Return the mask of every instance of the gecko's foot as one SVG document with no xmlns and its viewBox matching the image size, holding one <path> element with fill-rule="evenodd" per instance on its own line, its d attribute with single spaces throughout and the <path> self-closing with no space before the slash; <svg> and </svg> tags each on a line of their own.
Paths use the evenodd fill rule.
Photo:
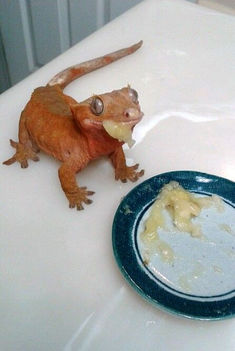
<svg viewBox="0 0 235 351">
<path fill-rule="evenodd" d="M 133 182 L 137 181 L 140 177 L 144 175 L 144 170 L 139 171 L 135 171 L 138 169 L 139 165 L 140 164 L 136 164 L 136 165 L 119 169 L 116 169 L 115 176 L 115 178 L 116 180 L 120 180 L 124 183 L 126 183 L 128 179 L 129 180 Z"/>
<path fill-rule="evenodd" d="M 28 166 L 28 160 L 30 159 L 34 161 L 39 161 L 39 158 L 34 150 L 28 146 L 26 146 L 20 143 L 18 143 L 12 140 L 10 140 L 10 145 L 16 149 L 16 153 L 9 159 L 2 163 L 9 166 L 15 162 L 19 162 L 20 163 L 22 168 L 27 168 Z"/>
<path fill-rule="evenodd" d="M 87 204 L 87 205 L 92 203 L 93 201 L 87 197 L 93 195 L 94 193 L 93 191 L 89 191 L 86 187 L 78 187 L 75 192 L 70 193 L 66 193 L 66 195 L 69 201 L 69 207 L 72 208 L 77 208 L 77 210 L 82 210 L 84 209 L 83 205 L 84 203 Z"/>
</svg>

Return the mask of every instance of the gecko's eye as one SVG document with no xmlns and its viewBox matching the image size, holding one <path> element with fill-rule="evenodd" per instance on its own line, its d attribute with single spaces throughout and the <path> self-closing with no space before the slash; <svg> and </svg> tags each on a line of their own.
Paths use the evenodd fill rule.
<svg viewBox="0 0 235 351">
<path fill-rule="evenodd" d="M 138 95 L 137 91 L 131 88 L 129 88 L 129 95 L 132 100 L 135 104 L 138 104 Z"/>
<path fill-rule="evenodd" d="M 93 97 L 90 107 L 92 112 L 96 115 L 98 116 L 98 115 L 102 114 L 104 107 L 103 101 L 98 97 L 96 96 L 94 97 Z"/>
</svg>

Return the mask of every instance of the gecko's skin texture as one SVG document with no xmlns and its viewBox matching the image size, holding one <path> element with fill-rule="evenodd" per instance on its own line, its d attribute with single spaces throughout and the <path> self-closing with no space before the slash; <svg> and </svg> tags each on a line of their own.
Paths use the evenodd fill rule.
<svg viewBox="0 0 235 351">
<path fill-rule="evenodd" d="M 97 96 L 93 96 L 84 101 L 79 103 L 63 93 L 64 87 L 78 77 L 110 63 L 134 52 L 141 46 L 142 41 L 132 46 L 93 60 L 71 67 L 55 76 L 46 86 L 35 89 L 29 101 L 21 114 L 19 125 L 19 142 L 9 141 L 16 151 L 12 158 L 3 163 L 9 165 L 17 161 L 24 168 L 28 167 L 28 160 L 39 161 L 38 152 L 41 150 L 62 162 L 58 172 L 62 188 L 69 202 L 71 208 L 83 209 L 83 205 L 93 202 L 88 197 L 94 193 L 85 187 L 78 187 L 76 180 L 76 174 L 86 167 L 89 162 L 102 156 L 106 155 L 110 158 L 115 169 L 115 179 L 124 182 L 128 180 L 135 181 L 143 175 L 144 171 L 137 172 L 138 164 L 128 168 L 122 147 L 123 143 L 110 136 L 103 127 L 103 121 L 107 120 L 126 123 L 132 128 L 140 121 L 143 115 L 140 108 L 136 91 L 128 87 Z"/>
</svg>

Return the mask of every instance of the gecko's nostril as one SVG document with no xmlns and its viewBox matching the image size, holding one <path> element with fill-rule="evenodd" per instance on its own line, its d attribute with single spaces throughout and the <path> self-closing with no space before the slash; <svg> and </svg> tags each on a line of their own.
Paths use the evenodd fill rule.
<svg viewBox="0 0 235 351">
<path fill-rule="evenodd" d="M 131 108 L 129 108 L 123 111 L 123 116 L 126 118 L 130 119 L 134 119 L 138 117 L 139 115 L 139 111 L 137 109 Z"/>
</svg>

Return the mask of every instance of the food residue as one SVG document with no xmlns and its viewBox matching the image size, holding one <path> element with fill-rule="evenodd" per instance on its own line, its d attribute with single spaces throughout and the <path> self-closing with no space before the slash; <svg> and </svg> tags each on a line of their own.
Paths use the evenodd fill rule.
<svg viewBox="0 0 235 351">
<path fill-rule="evenodd" d="M 188 232 L 192 237 L 199 238 L 203 238 L 200 226 L 192 222 L 192 219 L 198 216 L 203 208 L 207 208 L 213 204 L 214 204 L 218 211 L 222 211 L 223 207 L 223 201 L 217 196 L 196 197 L 194 194 L 187 191 L 177 182 L 171 181 L 162 188 L 157 198 L 152 206 L 150 213 L 144 224 L 144 231 L 139 235 L 145 247 L 145 256 L 147 255 L 146 261 L 148 262 L 150 256 L 154 253 L 158 253 L 163 261 L 170 263 L 172 263 L 174 259 L 174 254 L 173 250 L 168 243 L 164 242 L 159 236 L 159 230 L 166 227 L 164 211 L 167 211 L 176 229 L 181 232 Z"/>
<path fill-rule="evenodd" d="M 231 226 L 227 225 L 229 224 L 223 223 L 221 224 L 219 225 L 221 226 L 219 226 L 221 230 L 222 230 L 232 235 L 234 235 L 232 230 Z"/>
<path fill-rule="evenodd" d="M 205 272 L 205 268 L 200 262 L 196 262 L 195 266 L 193 270 L 187 273 L 180 276 L 178 280 L 179 285 L 182 289 L 184 291 L 190 293 L 188 292 L 192 292 L 192 289 L 193 281 L 196 280 L 202 276 Z"/>
<path fill-rule="evenodd" d="M 114 138 L 117 139 L 122 142 L 122 141 L 128 144 L 129 148 L 133 146 L 135 142 L 132 138 L 132 130 L 130 126 L 125 123 L 121 122 L 115 122 L 111 120 L 107 120 L 103 121 L 103 126 L 107 133 Z"/>
</svg>

